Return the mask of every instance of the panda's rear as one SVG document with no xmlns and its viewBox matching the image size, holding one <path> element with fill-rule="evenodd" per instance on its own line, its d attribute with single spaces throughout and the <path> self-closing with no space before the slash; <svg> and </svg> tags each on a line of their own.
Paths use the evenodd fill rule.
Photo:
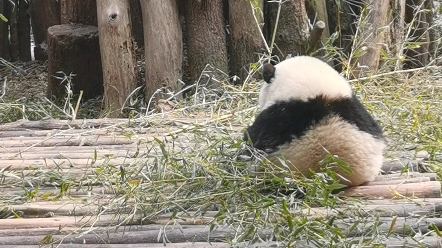
<svg viewBox="0 0 442 248">
<path fill-rule="evenodd" d="M 284 158 L 292 171 L 298 171 L 306 176 L 310 176 L 310 170 L 319 171 L 319 163 L 328 152 L 337 156 L 348 164 L 352 171 L 351 175 L 338 169 L 334 170 L 350 181 L 341 181 L 348 185 L 355 186 L 372 180 L 378 174 L 382 164 L 384 144 L 381 128 L 359 101 L 353 93 L 347 81 L 343 78 L 332 68 L 318 59 L 304 56 L 287 59 L 275 66 L 268 64 L 264 66 L 263 73 L 265 81 L 259 96 L 259 102 L 261 110 L 255 121 L 247 130 L 248 135 L 254 147 L 269 153 L 268 159 L 276 164 L 280 163 L 277 157 Z"/>
</svg>

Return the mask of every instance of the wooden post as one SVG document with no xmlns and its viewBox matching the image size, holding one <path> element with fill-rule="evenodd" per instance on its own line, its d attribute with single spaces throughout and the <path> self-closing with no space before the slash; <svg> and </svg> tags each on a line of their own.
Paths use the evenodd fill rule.
<svg viewBox="0 0 442 248">
<path fill-rule="evenodd" d="M 31 22 L 35 45 L 34 52 L 34 56 L 36 60 L 41 60 L 43 61 L 47 59 L 47 31 L 50 26 L 56 25 L 60 24 L 60 3 L 56 0 L 30 0 L 30 6 Z"/>
<path fill-rule="evenodd" d="M 19 49 L 18 34 L 17 19 L 18 7 L 17 9 L 18 4 L 18 0 L 13 0 L 11 1 L 6 1 L 7 4 L 9 4 L 9 21 L 8 19 L 9 25 L 10 45 L 11 62 L 12 61 L 18 61 L 19 59 Z"/>
<path fill-rule="evenodd" d="M 157 90 L 164 87 L 173 92 L 177 92 L 180 88 L 178 84 L 178 79 L 181 79 L 183 42 L 182 44 L 182 33 L 178 15 L 178 8 L 175 0 L 167 0 L 157 1 L 154 0 L 150 1 L 141 1 L 144 27 L 145 60 L 146 71 L 145 94 L 145 99 L 148 102 Z M 159 95 L 155 95 L 155 98 L 162 97 Z"/>
<path fill-rule="evenodd" d="M 329 37 L 330 35 L 328 21 L 328 16 L 326 4 L 326 0 L 313 0 L 311 1 L 306 1 L 306 5 L 308 5 L 315 11 L 316 19 L 316 24 L 320 21 L 322 21 L 324 25 L 324 27 L 321 33 L 320 37 L 322 42 L 325 43 Z M 309 20 L 313 22 L 313 19 Z"/>
<path fill-rule="evenodd" d="M 275 28 L 279 3 L 281 10 L 276 33 L 275 42 L 278 48 L 279 49 L 273 48 L 273 53 L 278 55 L 280 60 L 286 59 L 289 55 L 293 56 L 303 54 L 305 54 L 308 44 L 309 32 L 309 28 L 307 20 L 307 15 L 305 5 L 305 1 L 293 0 L 289 0 L 285 1 L 268 3 L 270 20 L 270 40 Z"/>
<path fill-rule="evenodd" d="M 132 33 L 134 37 L 134 39 L 137 45 L 137 47 L 144 47 L 144 37 L 143 26 L 142 13 L 141 4 L 139 0 L 135 0 L 135 1 L 131 0 L 130 2 L 129 0 L 130 8 L 130 15 L 131 19 Z M 144 2 L 146 1 L 141 1 Z"/>
<path fill-rule="evenodd" d="M 96 0 L 61 0 L 60 4 L 61 6 L 61 24 L 79 23 L 89 25 L 97 26 L 97 5 Z"/>
<path fill-rule="evenodd" d="M 356 77 L 364 76 L 368 73 L 374 73 L 378 68 L 380 60 L 380 51 L 384 43 L 385 46 L 385 36 L 386 32 L 389 32 L 387 22 L 387 15 L 389 8 L 389 0 L 367 0 L 368 16 L 368 24 L 366 29 L 360 31 L 361 36 L 360 39 L 365 42 L 364 46 L 365 54 L 355 60 L 350 62 L 356 67 L 353 72 L 353 76 Z"/>
<path fill-rule="evenodd" d="M 5 20 L 0 20 L 0 55 L 3 59 L 8 60 L 10 59 L 9 42 L 9 38 L 8 22 L 3 21 Z M 0 0 L 0 13 L 7 17 L 6 10 L 6 5 L 8 1 L 9 0 Z"/>
<path fill-rule="evenodd" d="M 257 54 L 261 52 L 262 44 L 263 46 L 260 30 L 255 20 L 255 17 L 258 22 L 262 22 L 262 15 L 260 15 L 260 10 L 255 10 L 256 18 L 250 2 L 242 0 L 229 0 L 229 21 L 230 31 L 228 35 L 230 60 L 229 58 L 230 70 L 230 76 L 238 76 L 239 80 L 234 81 L 235 84 L 243 83 L 246 79 L 250 68 L 250 64 L 257 62 L 259 58 Z M 260 9 L 263 9 L 263 1 L 258 1 Z"/>
<path fill-rule="evenodd" d="M 411 48 L 409 47 L 406 52 L 407 59 L 404 66 L 408 69 L 421 67 L 427 65 L 430 59 L 429 54 L 430 52 L 430 44 L 433 43 L 431 39 L 430 34 L 434 35 L 434 33 L 430 31 L 429 27 L 432 20 L 426 18 L 432 18 L 432 14 L 427 12 L 427 8 L 432 8 L 432 0 L 406 0 L 405 19 L 405 23 L 411 23 L 413 28 L 409 38 L 412 38 L 411 42 L 415 42 L 420 45 Z M 430 9 L 428 12 L 432 12 Z M 433 45 L 431 49 L 434 49 Z"/>
<path fill-rule="evenodd" d="M 223 0 L 186 0 L 184 3 L 184 11 L 186 26 L 186 35 L 189 69 L 192 83 L 199 79 L 200 75 L 208 63 L 214 68 L 224 72 L 228 71 L 227 47 L 226 43 L 225 20 L 223 14 Z M 211 74 L 211 76 L 215 75 L 216 78 L 217 74 Z"/>
<path fill-rule="evenodd" d="M 116 117 L 121 115 L 120 110 L 124 107 L 124 103 L 129 94 L 137 87 L 137 72 L 135 52 L 130 25 L 129 7 L 128 0 L 97 0 L 98 22 L 99 39 L 103 71 L 104 87 L 104 99 L 105 107 L 108 112 L 110 117 Z"/>
<path fill-rule="evenodd" d="M 21 61 L 31 61 L 31 39 L 30 35 L 31 29 L 30 23 L 29 6 L 29 1 L 23 0 L 18 1 L 19 5 L 17 23 L 18 32 L 19 52 Z"/>
<path fill-rule="evenodd" d="M 392 51 L 395 56 L 396 60 L 395 70 L 402 70 L 402 61 L 403 51 L 404 33 L 404 29 L 405 21 L 404 23 L 405 13 L 405 0 L 395 0 L 391 3 L 392 9 L 391 14 L 392 12 L 391 40 L 393 51 Z"/>
<path fill-rule="evenodd" d="M 66 96 L 65 84 L 66 82 L 55 77 L 65 77 L 57 72 L 61 71 L 68 75 L 71 73 L 75 74 L 72 80 L 74 94 L 78 94 L 83 90 L 83 99 L 88 99 L 103 95 L 103 81 L 101 67 L 98 32 L 96 26 L 76 24 L 64 24 L 60 25 L 55 25 L 48 28 L 48 96 L 55 96 L 59 98 Z"/>
</svg>

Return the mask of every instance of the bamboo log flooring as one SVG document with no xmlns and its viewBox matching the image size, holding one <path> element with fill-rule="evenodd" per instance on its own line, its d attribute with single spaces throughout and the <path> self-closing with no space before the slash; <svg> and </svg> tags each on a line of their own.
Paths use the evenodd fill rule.
<svg viewBox="0 0 442 248">
<path fill-rule="evenodd" d="M 81 176 L 93 165 L 97 166 L 110 161 L 116 166 L 128 166 L 135 162 L 134 155 L 138 153 L 143 141 L 151 141 L 158 137 L 183 132 L 187 127 L 191 128 L 195 120 L 180 120 L 168 121 L 156 127 L 141 123 L 131 128 L 127 120 L 111 119 L 64 121 L 59 120 L 27 121 L 23 120 L 0 126 L 0 205 L 0 209 L 9 208 L 20 214 L 21 218 L 0 218 L 0 246 L 5 248 L 14 247 L 38 247 L 48 238 L 62 241 L 59 247 L 82 247 L 86 248 L 113 247 L 230 247 L 222 241 L 233 237 L 234 230 L 227 226 L 222 226 L 211 232 L 206 224 L 214 218 L 216 211 L 207 211 L 202 217 L 192 212 L 176 221 L 179 227 L 170 224 L 171 215 L 160 215 L 156 219 L 143 224 L 141 216 L 124 216 L 109 212 L 98 216 L 99 206 L 81 200 L 73 202 L 62 198 L 57 201 L 46 201 L 40 200 L 18 204 L 3 204 L 1 199 L 12 198 L 24 193 L 20 185 L 27 179 L 32 185 L 32 178 L 43 171 L 57 171 L 75 177 Z M 442 230 L 442 209 L 441 186 L 434 173 L 409 172 L 380 175 L 369 184 L 344 190 L 345 196 L 364 200 L 359 210 L 348 208 L 342 209 L 310 208 L 302 211 L 309 216 L 331 216 L 342 211 L 358 211 L 358 215 L 377 216 L 381 221 L 378 230 L 388 232 L 400 232 L 404 230 L 391 230 L 392 224 L 396 226 L 408 226 L 412 231 L 425 233 L 435 226 Z M 417 241 L 405 236 L 401 238 L 389 237 L 385 240 L 386 247 L 414 247 L 418 245 Z M 95 188 L 91 190 L 82 189 L 68 193 L 80 199 L 83 195 L 94 194 L 102 194 L 103 199 L 115 193 L 112 187 L 99 189 Z M 364 230 L 351 230 L 352 223 L 345 220 L 338 220 L 337 225 L 342 228 L 349 238 L 359 237 Z M 441 238 L 433 236 L 427 236 L 418 241 L 426 247 L 442 247 Z M 38 191 L 57 195 L 58 189 L 47 187 Z M 90 228 L 90 232 L 79 235 L 75 232 L 80 228 Z M 275 242 L 270 241 L 256 246 L 261 247 L 276 246 Z M 263 235 L 271 238 L 271 230 L 263 230 Z M 13 172 L 18 171 L 22 174 L 18 179 Z M 119 224 L 119 228 L 108 228 L 115 224 Z M 185 144 L 196 148 L 199 144 Z M 300 247 L 309 247 L 307 243 Z M 153 158 L 145 157 L 146 161 Z"/>
</svg>

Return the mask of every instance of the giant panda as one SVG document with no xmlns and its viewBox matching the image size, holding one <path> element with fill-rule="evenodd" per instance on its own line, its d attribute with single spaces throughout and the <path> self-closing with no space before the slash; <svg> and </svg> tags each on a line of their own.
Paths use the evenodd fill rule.
<svg viewBox="0 0 442 248">
<path fill-rule="evenodd" d="M 356 97 L 347 81 L 336 71 L 326 63 L 317 58 L 306 56 L 298 56 L 283 61 L 276 65 L 270 64 L 263 65 L 262 73 L 265 82 L 260 91 L 258 99 L 260 111 L 251 126 L 248 127 L 244 136 L 256 149 L 266 152 L 268 161 L 281 165 L 281 158 L 291 171 L 302 173 L 305 177 L 311 176 L 311 171 L 320 171 L 319 162 L 329 153 L 345 161 L 353 172 L 347 173 L 338 167 L 332 169 L 346 179 L 340 182 L 349 186 L 357 186 L 373 180 L 380 170 L 383 160 L 383 152 L 385 145 L 382 129 Z"/>
</svg>

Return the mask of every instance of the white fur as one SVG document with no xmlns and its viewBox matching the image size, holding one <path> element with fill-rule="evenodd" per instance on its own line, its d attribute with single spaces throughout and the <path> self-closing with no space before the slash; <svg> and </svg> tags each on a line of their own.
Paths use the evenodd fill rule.
<svg viewBox="0 0 442 248">
<path fill-rule="evenodd" d="M 270 84 L 266 83 L 262 86 L 259 96 L 259 106 L 261 111 L 274 104 L 274 99 L 281 101 L 287 101 L 292 99 L 301 100 L 306 100 L 309 98 L 313 98 L 321 94 L 332 99 L 339 98 L 350 98 L 352 95 L 352 89 L 348 82 L 334 69 L 324 62 L 316 58 L 307 56 L 297 56 L 283 61 L 276 65 L 275 75 Z"/>
<path fill-rule="evenodd" d="M 269 160 L 278 165 L 279 161 L 276 157 L 284 158 L 292 171 L 297 171 L 306 176 L 311 176 L 310 169 L 318 172 L 320 169 L 318 163 L 325 157 L 326 153 L 325 149 L 332 154 L 337 156 L 348 164 L 353 172 L 349 174 L 338 168 L 332 169 L 345 178 L 350 181 L 341 180 L 342 183 L 350 186 L 356 186 L 373 180 L 375 176 L 379 173 L 383 160 L 383 150 L 385 146 L 383 140 L 375 138 L 368 133 L 359 131 L 357 127 L 336 116 L 329 116 L 321 121 L 310 130 L 300 139 L 295 139 L 289 144 L 281 147 L 281 150 L 268 156 Z"/>
</svg>

